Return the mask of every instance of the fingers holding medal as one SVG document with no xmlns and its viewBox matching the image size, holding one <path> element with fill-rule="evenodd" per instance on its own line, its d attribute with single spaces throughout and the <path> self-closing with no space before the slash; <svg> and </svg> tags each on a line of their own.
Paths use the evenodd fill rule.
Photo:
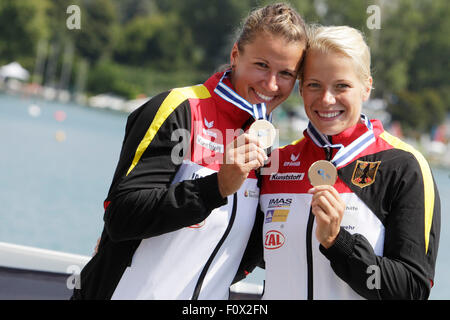
<svg viewBox="0 0 450 320">
<path fill-rule="evenodd" d="M 308 171 L 308 177 L 313 188 L 307 192 L 313 195 L 311 202 L 311 210 L 316 219 L 316 236 L 318 240 L 325 248 L 329 248 L 334 242 L 340 230 L 340 225 L 345 209 L 345 204 L 337 191 L 333 186 L 337 179 L 337 170 L 331 162 L 323 160 L 319 160 L 312 164 Z"/>
<path fill-rule="evenodd" d="M 254 170 L 262 167 L 267 159 L 267 155 L 261 146 L 259 140 L 255 137 L 247 133 L 244 133 L 228 144 L 226 145 L 223 157 L 223 162 L 220 167 L 218 174 L 218 185 L 220 194 L 225 197 L 234 193 L 241 187 L 251 170 Z"/>
</svg>

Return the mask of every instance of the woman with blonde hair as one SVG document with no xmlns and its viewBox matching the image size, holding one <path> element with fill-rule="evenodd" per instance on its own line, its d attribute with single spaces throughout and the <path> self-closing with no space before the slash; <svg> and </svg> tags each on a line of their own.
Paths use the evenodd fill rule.
<svg viewBox="0 0 450 320">
<path fill-rule="evenodd" d="M 263 177 L 260 198 L 260 204 L 264 220 L 263 224 L 264 256 L 266 271 L 264 299 L 427 299 L 433 285 L 440 230 L 440 202 L 438 192 L 428 163 L 418 151 L 385 131 L 380 121 L 370 119 L 362 113 L 362 104 L 369 99 L 372 85 L 370 70 L 370 53 L 361 33 L 357 30 L 346 26 L 336 27 L 312 26 L 308 32 L 309 43 L 301 76 L 300 90 L 306 113 L 310 121 L 303 138 L 279 150 L 279 172 Z"/>
</svg>

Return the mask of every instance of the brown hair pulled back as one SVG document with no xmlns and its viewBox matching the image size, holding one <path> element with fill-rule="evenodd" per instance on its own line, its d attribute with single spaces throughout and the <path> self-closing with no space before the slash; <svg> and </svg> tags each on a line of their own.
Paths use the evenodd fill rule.
<svg viewBox="0 0 450 320">
<path fill-rule="evenodd" d="M 256 36 L 261 32 L 267 32 L 272 35 L 282 36 L 289 42 L 303 42 L 306 44 L 307 40 L 305 23 L 301 16 L 290 5 L 283 3 L 275 3 L 252 11 L 244 21 L 237 41 L 239 50 L 243 51 L 245 45 L 251 43 Z"/>
</svg>

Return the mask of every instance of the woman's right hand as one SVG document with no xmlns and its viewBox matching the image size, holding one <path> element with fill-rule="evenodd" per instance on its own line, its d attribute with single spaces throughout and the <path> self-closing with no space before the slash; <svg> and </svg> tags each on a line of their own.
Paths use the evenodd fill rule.
<svg viewBox="0 0 450 320">
<path fill-rule="evenodd" d="M 321 185 L 310 189 L 308 193 L 313 195 L 311 203 L 311 210 L 316 219 L 316 236 L 319 242 L 327 249 L 333 245 L 340 231 L 340 227 L 346 205 L 340 195 L 334 187 L 329 185 Z"/>
<path fill-rule="evenodd" d="M 219 191 L 224 198 L 236 192 L 241 186 L 247 177 L 251 170 L 253 170 L 263 166 L 267 156 L 264 151 L 259 145 L 258 139 L 246 133 L 244 133 L 226 146 L 223 158 L 223 162 L 218 173 L 218 177 Z"/>
</svg>

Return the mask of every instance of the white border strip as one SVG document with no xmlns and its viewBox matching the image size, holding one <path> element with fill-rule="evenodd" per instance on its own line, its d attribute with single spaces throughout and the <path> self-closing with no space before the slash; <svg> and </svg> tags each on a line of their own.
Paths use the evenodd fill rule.
<svg viewBox="0 0 450 320">
<path fill-rule="evenodd" d="M 39 271 L 62 273 L 71 273 L 74 266 L 76 266 L 81 270 L 92 257 L 82 255 L 72 254 L 50 250 L 0 242 L 0 266 L 21 269 Z"/>
</svg>

